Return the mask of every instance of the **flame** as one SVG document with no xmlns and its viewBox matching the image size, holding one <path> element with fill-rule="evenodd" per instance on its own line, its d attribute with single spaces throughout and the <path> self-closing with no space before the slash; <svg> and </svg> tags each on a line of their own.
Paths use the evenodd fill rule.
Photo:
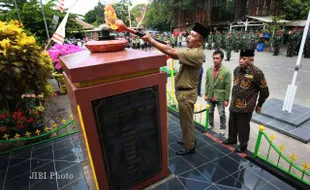
<svg viewBox="0 0 310 190">
<path fill-rule="evenodd" d="M 108 24 L 109 25 L 111 29 L 116 30 L 118 28 L 116 22 L 118 20 L 114 9 L 112 5 L 110 4 L 108 5 L 106 5 L 105 10 L 105 20 L 106 24 Z"/>
</svg>

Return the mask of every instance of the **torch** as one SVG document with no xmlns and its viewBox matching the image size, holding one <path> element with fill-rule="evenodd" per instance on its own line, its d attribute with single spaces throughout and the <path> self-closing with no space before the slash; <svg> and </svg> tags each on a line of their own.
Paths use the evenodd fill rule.
<svg viewBox="0 0 310 190">
<path fill-rule="evenodd" d="M 146 35 L 146 34 L 139 31 L 138 31 L 126 26 L 122 20 L 117 20 L 116 23 L 117 27 L 116 31 L 119 32 L 129 32 L 140 37 L 142 37 Z M 153 39 L 156 41 L 163 44 L 167 44 L 167 43 L 163 41 L 158 39 Z"/>
</svg>

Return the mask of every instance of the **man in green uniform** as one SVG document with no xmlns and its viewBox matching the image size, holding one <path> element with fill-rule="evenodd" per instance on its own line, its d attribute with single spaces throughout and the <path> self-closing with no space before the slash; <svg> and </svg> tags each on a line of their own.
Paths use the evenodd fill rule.
<svg viewBox="0 0 310 190">
<path fill-rule="evenodd" d="M 273 42 L 274 54 L 272 55 L 277 56 L 278 56 L 281 46 L 283 42 L 283 36 L 281 32 L 280 31 L 276 31 L 276 33 L 273 37 L 272 42 Z"/>
<path fill-rule="evenodd" d="M 212 44 L 214 41 L 214 37 L 211 31 L 209 35 L 208 36 L 208 38 L 207 42 L 208 42 L 207 48 L 210 50 L 212 49 Z"/>
<path fill-rule="evenodd" d="M 295 50 L 297 46 L 297 43 L 298 37 L 296 33 L 297 32 L 297 28 L 294 28 L 289 34 L 288 41 L 287 56 L 288 57 L 293 57 Z"/>
<path fill-rule="evenodd" d="M 227 140 L 222 142 L 224 144 L 237 144 L 237 135 L 239 139 L 240 146 L 234 150 L 238 153 L 246 151 L 249 139 L 250 131 L 250 123 L 253 111 L 255 110 L 257 113 L 261 113 L 262 106 L 265 101 L 269 96 L 269 91 L 266 80 L 263 73 L 260 69 L 253 65 L 254 57 L 254 50 L 241 50 L 239 60 L 239 66 L 234 69 L 234 73 L 232 94 L 230 107 L 229 128 L 229 136 Z M 258 103 L 256 102 L 258 97 Z"/>
<path fill-rule="evenodd" d="M 232 48 L 233 48 L 233 38 L 231 34 L 232 33 L 228 33 L 227 35 L 226 42 L 226 59 L 227 57 L 226 61 L 230 61 Z"/>
<path fill-rule="evenodd" d="M 148 34 L 141 38 L 147 42 L 151 42 L 153 46 L 162 52 L 169 55 L 172 59 L 179 59 L 180 67 L 178 72 L 176 76 L 175 82 L 176 96 L 178 103 L 180 118 L 180 123 L 182 131 L 183 140 L 176 141 L 180 144 L 185 146 L 176 152 L 177 155 L 183 155 L 193 153 L 195 152 L 195 134 L 193 117 L 194 109 L 194 105 L 197 100 L 197 92 L 198 80 L 201 67 L 204 60 L 204 53 L 202 47 L 202 45 L 206 37 L 207 30 L 202 24 L 196 23 L 186 40 L 188 49 L 176 50 L 169 46 L 160 43 L 156 41 Z"/>
<path fill-rule="evenodd" d="M 210 106 L 209 113 L 209 124 L 210 128 L 214 128 L 214 111 L 216 105 L 220 116 L 220 135 L 226 135 L 226 118 L 225 109 L 229 104 L 231 88 L 232 79 L 230 70 L 222 64 L 223 59 L 225 54 L 220 50 L 216 50 L 213 54 L 213 61 L 214 65 L 207 69 L 206 75 L 205 98 L 204 98 Z"/>
<path fill-rule="evenodd" d="M 219 31 L 217 31 L 214 38 L 215 43 L 214 46 L 215 49 L 222 48 L 220 47 L 221 45 L 221 35 Z"/>
<path fill-rule="evenodd" d="M 236 32 L 234 39 L 234 51 L 237 52 L 239 51 L 240 47 L 240 32 Z"/>
</svg>

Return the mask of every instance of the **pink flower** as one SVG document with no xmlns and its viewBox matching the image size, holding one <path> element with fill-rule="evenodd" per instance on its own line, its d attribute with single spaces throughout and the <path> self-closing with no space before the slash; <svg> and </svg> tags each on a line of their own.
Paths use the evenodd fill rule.
<svg viewBox="0 0 310 190">
<path fill-rule="evenodd" d="M 56 43 L 52 48 L 48 50 L 49 55 L 53 62 L 57 64 L 55 64 L 55 69 L 59 70 L 61 67 L 59 57 L 65 55 L 66 55 L 77 52 L 82 51 L 84 50 L 81 47 L 73 45 L 74 44 L 68 44 L 60 45 Z"/>
<path fill-rule="evenodd" d="M 33 98 L 36 98 L 36 95 L 35 94 L 31 94 L 32 99 Z"/>
</svg>

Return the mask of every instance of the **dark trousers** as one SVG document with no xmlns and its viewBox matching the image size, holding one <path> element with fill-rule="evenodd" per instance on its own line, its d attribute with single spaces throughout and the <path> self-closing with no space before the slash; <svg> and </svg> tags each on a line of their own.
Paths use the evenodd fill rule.
<svg viewBox="0 0 310 190">
<path fill-rule="evenodd" d="M 197 92 L 200 97 L 201 93 L 201 86 L 202 78 L 203 74 L 201 74 L 203 73 L 199 74 L 199 78 L 198 83 Z"/>
<path fill-rule="evenodd" d="M 239 144 L 240 148 L 247 148 L 247 144 L 249 140 L 250 130 L 250 123 L 252 115 L 253 112 L 245 113 L 241 113 L 230 111 L 229 122 L 229 136 L 228 140 L 233 142 L 237 142 L 237 135 L 239 140 L 240 146 Z"/>
</svg>

